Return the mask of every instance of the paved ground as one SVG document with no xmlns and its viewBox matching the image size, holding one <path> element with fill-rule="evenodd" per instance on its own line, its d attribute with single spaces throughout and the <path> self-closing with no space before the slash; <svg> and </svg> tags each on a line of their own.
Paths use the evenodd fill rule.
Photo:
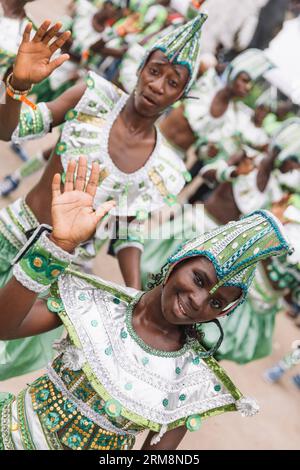
<svg viewBox="0 0 300 470">
<path fill-rule="evenodd" d="M 278 316 L 272 357 L 244 366 L 240 366 L 227 362 L 223 365 L 244 394 L 255 397 L 261 405 L 261 411 L 259 415 L 251 419 L 241 418 L 237 413 L 233 413 L 209 419 L 198 433 L 188 435 L 182 443 L 181 448 L 186 450 L 195 449 L 203 450 L 212 449 L 300 449 L 300 409 L 299 404 L 300 392 L 291 382 L 292 372 L 288 373 L 280 384 L 273 386 L 264 382 L 262 375 L 264 370 L 282 357 L 289 349 L 292 341 L 300 337 L 300 332 L 289 319 L 283 314 Z M 48 18 L 54 19 L 60 17 L 64 10 L 65 0 L 54 0 L 50 1 L 39 0 L 31 6 L 37 20 Z M 95 263 L 95 272 L 102 277 L 116 282 L 121 281 L 121 276 L 115 261 L 102 252 Z M 18 158 L 10 152 L 8 144 L 0 143 L 0 177 L 17 167 L 19 163 Z M 37 373 L 9 380 L 0 384 L 0 391 L 10 391 L 16 393 L 41 373 Z M 42 143 L 29 144 L 27 148 L 32 154 L 36 149 L 45 148 L 55 139 L 55 135 L 43 139 Z M 28 191 L 38 176 L 27 180 L 15 194 L 14 198 Z M 0 200 L 0 207 L 11 201 L 7 200 Z"/>
</svg>

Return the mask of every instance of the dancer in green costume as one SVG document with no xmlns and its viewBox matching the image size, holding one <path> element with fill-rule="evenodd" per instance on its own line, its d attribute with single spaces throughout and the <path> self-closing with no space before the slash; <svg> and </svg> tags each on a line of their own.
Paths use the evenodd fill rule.
<svg viewBox="0 0 300 470">
<path fill-rule="evenodd" d="M 198 70 L 200 54 L 200 35 L 205 16 L 201 16 L 167 36 L 163 41 L 154 45 L 141 65 L 139 85 L 136 93 L 129 96 L 93 72 L 88 75 L 86 82 L 51 104 L 40 103 L 34 112 L 28 109 L 21 113 L 20 123 L 13 136 L 21 141 L 49 133 L 53 119 L 54 125 L 64 123 L 60 142 L 40 182 L 34 187 L 26 198 L 26 203 L 39 222 L 50 223 L 50 189 L 52 176 L 58 172 L 65 172 L 69 161 L 82 155 L 88 155 L 90 167 L 94 160 L 101 163 L 101 173 L 95 201 L 96 206 L 113 197 L 117 202 L 115 213 L 117 217 L 134 218 L 125 236 L 120 236 L 114 244 L 114 251 L 118 258 L 127 286 L 140 288 L 140 257 L 143 246 L 143 238 L 140 228 L 149 213 L 175 201 L 188 176 L 185 166 L 162 137 L 155 123 L 161 112 L 183 95 L 188 93 Z M 18 201 L 10 206 L 9 220 L 3 224 L 5 240 L 10 244 L 8 236 L 18 234 L 17 238 L 22 246 L 26 241 L 26 232 L 33 228 L 27 212 L 19 209 L 24 201 Z M 82 263 L 95 257 L 103 239 L 97 234 L 77 250 L 77 262 Z M 8 98 L 7 105 L 0 108 L 0 113 L 5 111 L 13 119 L 17 120 L 19 103 Z M 40 68 L 37 60 L 30 70 L 30 78 L 34 71 L 40 78 Z M 0 368 L 0 378 L 5 379 L 7 370 L 5 359 L 2 359 L 3 375 Z M 49 28 L 49 23 L 44 23 L 38 33 L 41 39 L 46 33 L 44 28 Z M 18 348 L 14 349 L 14 357 L 9 357 L 17 365 L 19 358 Z M 37 337 L 32 339 L 32 350 L 35 358 L 34 342 L 40 342 Z M 26 41 L 26 48 L 35 47 L 34 43 Z M 154 66 L 159 72 L 159 76 L 152 72 Z M 8 121 L 6 131 L 14 125 Z M 163 82 L 164 94 L 159 92 Z M 5 347 L 3 343 L 2 353 L 5 358 Z M 12 107 L 16 108 L 16 115 L 11 111 Z M 0 214 L 5 215 L 8 210 L 4 209 Z M 17 62 L 14 74 L 18 72 Z M 46 44 L 44 48 L 49 53 Z"/>
<path fill-rule="evenodd" d="M 2 338 L 21 337 L 55 328 L 63 322 L 69 335 L 57 345 L 58 355 L 46 373 L 26 388 L 16 397 L 11 395 L 0 403 L 0 441 L 2 449 L 66 449 L 123 450 L 132 448 L 137 433 L 146 429 L 150 432 L 143 446 L 144 450 L 176 449 L 187 431 L 199 431 L 202 419 L 225 412 L 238 410 L 243 416 L 251 416 L 259 410 L 254 399 L 245 398 L 212 356 L 222 341 L 222 333 L 216 345 L 208 352 L 202 347 L 199 329 L 204 322 L 212 322 L 219 325 L 218 318 L 231 313 L 245 300 L 258 262 L 270 256 L 288 253 L 289 247 L 280 224 L 271 214 L 261 211 L 192 240 L 183 245 L 168 261 L 161 271 L 152 281 L 152 290 L 146 293 L 116 285 L 72 270 L 73 251 L 79 243 L 90 238 L 100 220 L 114 206 L 111 201 L 93 211 L 93 203 L 100 171 L 98 163 L 94 163 L 85 189 L 88 162 L 82 158 L 77 169 L 75 162 L 69 162 L 63 194 L 59 173 L 53 178 L 52 229 L 50 236 L 46 226 L 41 226 L 16 259 L 13 278 L 0 293 L 1 304 L 5 305 L 0 318 L 0 334 Z M 37 300 L 37 294 L 51 289 L 47 304 Z"/>
</svg>

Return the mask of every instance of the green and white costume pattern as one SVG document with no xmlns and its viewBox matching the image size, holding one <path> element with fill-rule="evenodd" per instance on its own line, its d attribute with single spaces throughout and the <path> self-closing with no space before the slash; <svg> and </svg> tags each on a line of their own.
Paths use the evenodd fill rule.
<svg viewBox="0 0 300 470">
<path fill-rule="evenodd" d="M 58 288 L 48 304 L 61 318 L 68 332 L 69 337 L 55 346 L 60 354 L 48 368 L 48 372 L 19 394 L 17 398 L 11 397 L 0 405 L 1 443 L 3 449 L 58 449 L 64 446 L 71 449 L 127 449 L 133 447 L 135 434 L 145 429 L 153 430 L 161 436 L 168 430 L 185 424 L 191 432 L 199 429 L 202 419 L 229 411 L 239 410 L 245 416 L 257 411 L 257 405 L 250 399 L 244 398 L 221 367 L 212 358 L 203 360 L 188 345 L 178 352 L 170 353 L 154 350 L 145 344 L 134 332 L 131 321 L 132 310 L 142 293 L 94 278 L 70 272 L 60 279 Z"/>
<path fill-rule="evenodd" d="M 5 380 L 9 378 L 27 373 L 44 367 L 53 356 L 52 344 L 53 340 L 58 339 L 62 334 L 62 328 L 54 331 L 33 337 L 8 341 L 0 341 L 0 381 Z M 36 218 L 23 199 L 18 199 L 14 203 L 0 211 L 0 287 L 3 287 L 9 281 L 12 276 L 12 267 L 11 263 L 17 253 L 24 245 L 27 241 L 26 232 L 30 231 L 36 228 L 39 224 Z"/>
<path fill-rule="evenodd" d="M 244 52 L 238 55 L 227 67 L 224 74 L 224 79 L 228 82 L 232 82 L 243 72 L 249 75 L 250 79 L 254 81 L 261 77 L 273 67 L 273 65 L 264 52 L 258 49 L 249 49 Z"/>
<path fill-rule="evenodd" d="M 257 154 L 255 146 L 263 146 L 268 144 L 268 137 L 264 130 L 256 127 L 252 121 L 252 117 L 251 110 L 241 101 L 230 101 L 226 112 L 221 116 L 216 118 L 211 115 L 211 104 L 218 91 L 224 87 L 224 84 L 214 69 L 210 69 L 206 74 L 197 81 L 191 90 L 191 95 L 198 100 L 184 100 L 184 115 L 195 135 L 199 149 L 198 156 L 207 163 L 214 164 L 226 160 L 235 152 L 243 148 L 250 157 Z M 219 150 L 218 155 L 213 159 L 208 158 L 206 155 L 205 145 L 209 142 L 215 144 Z"/>
</svg>

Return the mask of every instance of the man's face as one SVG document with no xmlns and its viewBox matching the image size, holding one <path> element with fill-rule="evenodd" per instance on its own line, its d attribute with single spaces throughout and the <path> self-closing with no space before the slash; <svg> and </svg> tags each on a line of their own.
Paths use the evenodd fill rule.
<svg viewBox="0 0 300 470">
<path fill-rule="evenodd" d="M 241 72 L 233 82 L 232 85 L 232 90 L 235 97 L 240 98 L 245 98 L 251 90 L 252 86 L 252 82 L 250 77 L 247 73 L 243 72 Z"/>
<path fill-rule="evenodd" d="M 148 117 L 158 116 L 167 108 L 182 97 L 185 87 L 189 78 L 189 72 L 187 68 L 183 66 L 170 63 L 163 52 L 158 50 L 153 52 L 141 72 L 139 77 L 134 100 L 136 110 L 142 115 Z"/>
</svg>

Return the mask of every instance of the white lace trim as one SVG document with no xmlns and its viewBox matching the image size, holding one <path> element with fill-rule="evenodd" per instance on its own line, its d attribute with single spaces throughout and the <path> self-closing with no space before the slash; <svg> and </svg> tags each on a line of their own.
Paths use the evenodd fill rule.
<svg viewBox="0 0 300 470">
<path fill-rule="evenodd" d="M 58 246 L 50 240 L 47 233 L 43 232 L 39 239 L 39 244 L 46 250 L 54 257 L 60 260 L 65 262 L 70 263 L 75 260 L 75 256 L 67 252 Z"/>
<path fill-rule="evenodd" d="M 123 243 L 118 246 L 113 248 L 114 254 L 116 255 L 122 250 L 129 247 L 133 247 L 139 249 L 143 254 L 144 250 L 144 246 L 142 242 L 132 241 L 133 242 L 128 241 L 124 241 L 124 243 Z"/>
<path fill-rule="evenodd" d="M 15 264 L 13 268 L 13 274 L 17 281 L 30 291 L 38 293 L 42 293 L 47 291 L 51 285 L 51 284 L 47 285 L 43 285 L 35 281 L 26 274 L 22 269 L 19 264 Z"/>
</svg>

